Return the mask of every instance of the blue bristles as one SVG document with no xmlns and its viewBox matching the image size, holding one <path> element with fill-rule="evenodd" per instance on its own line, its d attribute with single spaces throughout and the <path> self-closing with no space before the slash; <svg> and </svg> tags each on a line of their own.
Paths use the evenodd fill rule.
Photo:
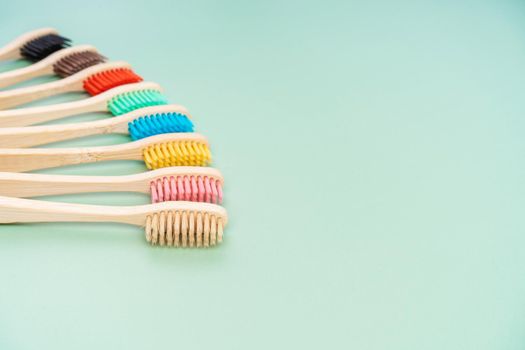
<svg viewBox="0 0 525 350">
<path fill-rule="evenodd" d="M 194 128 L 193 124 L 187 116 L 183 114 L 175 112 L 168 112 L 166 113 L 159 113 L 138 118 L 129 123 L 128 126 L 129 133 L 132 139 L 136 140 L 159 134 L 170 133 L 189 132 L 193 132 Z"/>
</svg>

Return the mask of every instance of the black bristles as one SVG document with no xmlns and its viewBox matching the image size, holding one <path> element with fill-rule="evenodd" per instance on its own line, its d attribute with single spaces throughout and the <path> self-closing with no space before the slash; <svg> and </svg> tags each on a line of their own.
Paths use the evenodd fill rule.
<svg viewBox="0 0 525 350">
<path fill-rule="evenodd" d="M 23 57 L 33 62 L 39 61 L 45 58 L 51 54 L 55 52 L 71 45 L 71 40 L 56 34 L 49 34 L 37 38 L 32 40 L 28 42 L 21 48 L 20 52 Z"/>
</svg>

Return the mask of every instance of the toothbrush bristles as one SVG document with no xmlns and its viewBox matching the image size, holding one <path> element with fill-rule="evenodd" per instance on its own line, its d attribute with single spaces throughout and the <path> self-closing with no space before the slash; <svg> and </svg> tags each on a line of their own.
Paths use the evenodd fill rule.
<svg viewBox="0 0 525 350">
<path fill-rule="evenodd" d="M 178 247 L 205 247 L 214 246 L 222 242 L 224 221 L 221 216 L 214 214 L 182 210 L 178 211 L 164 211 L 147 216 L 146 220 L 145 233 L 146 239 L 150 244 L 155 245 Z"/>
<path fill-rule="evenodd" d="M 33 39 L 31 40 L 21 47 L 20 52 L 21 56 L 30 61 L 35 62 L 39 61 L 46 57 L 55 52 L 71 45 L 71 40 L 56 34 L 48 34 Z"/>
<path fill-rule="evenodd" d="M 53 70 L 55 74 L 63 78 L 70 76 L 92 66 L 105 62 L 108 59 L 95 51 L 86 50 L 84 51 L 73 53 L 66 56 L 57 61 L 53 66 Z"/>
<path fill-rule="evenodd" d="M 171 141 L 163 143 L 150 145 L 143 150 L 143 157 L 148 169 L 155 169 L 172 166 L 206 166 L 211 163 L 211 153 L 207 144 L 201 141 L 185 140 L 179 141 Z"/>
<path fill-rule="evenodd" d="M 184 201 L 205 202 L 219 204 L 222 202 L 222 186 L 221 181 L 210 176 L 204 176 L 185 175 L 181 176 L 174 176 L 166 177 L 152 181 L 150 184 L 151 202 L 155 203 L 167 201 Z"/>
<path fill-rule="evenodd" d="M 142 77 L 141 77 L 128 68 L 118 68 L 114 69 L 109 69 L 92 75 L 83 81 L 83 88 L 92 96 L 94 96 L 118 86 L 127 84 L 136 83 L 143 81 Z"/>
</svg>

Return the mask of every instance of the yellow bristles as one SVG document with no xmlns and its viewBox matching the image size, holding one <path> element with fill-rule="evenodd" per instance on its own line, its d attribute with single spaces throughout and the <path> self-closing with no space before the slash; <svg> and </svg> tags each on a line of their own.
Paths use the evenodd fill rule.
<svg viewBox="0 0 525 350">
<path fill-rule="evenodd" d="M 173 166 L 208 166 L 211 162 L 211 153 L 206 143 L 199 141 L 174 141 L 148 146 L 143 153 L 144 160 L 148 169 L 155 169 Z"/>
</svg>

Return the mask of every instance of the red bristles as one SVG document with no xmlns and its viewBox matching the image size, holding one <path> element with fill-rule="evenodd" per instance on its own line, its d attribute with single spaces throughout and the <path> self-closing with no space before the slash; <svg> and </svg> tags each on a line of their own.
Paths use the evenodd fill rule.
<svg viewBox="0 0 525 350">
<path fill-rule="evenodd" d="M 143 81 L 143 79 L 128 68 L 119 68 L 117 69 L 112 69 L 102 72 L 94 74 L 85 80 L 83 86 L 88 93 L 93 96 L 101 93 L 118 86 L 128 84 L 135 83 Z"/>
</svg>

